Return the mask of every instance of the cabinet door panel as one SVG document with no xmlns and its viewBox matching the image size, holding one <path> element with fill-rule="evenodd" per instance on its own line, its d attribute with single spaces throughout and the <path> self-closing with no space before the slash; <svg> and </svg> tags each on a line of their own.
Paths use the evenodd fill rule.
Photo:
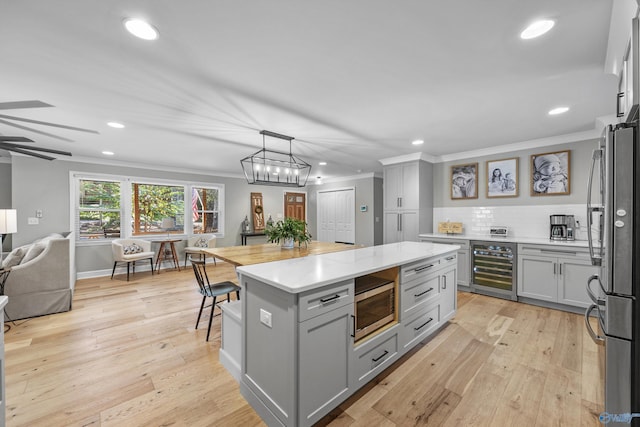
<svg viewBox="0 0 640 427">
<path fill-rule="evenodd" d="M 385 167 L 383 177 L 384 175 L 384 209 L 399 209 L 399 197 L 401 197 L 402 187 L 402 166 L 400 165 L 395 166 Z"/>
<path fill-rule="evenodd" d="M 517 292 L 518 296 L 528 297 L 553 302 L 557 302 L 557 279 L 554 269 L 557 269 L 556 262 L 556 258 L 531 256 L 519 256 Z"/>
<path fill-rule="evenodd" d="M 449 269 L 440 273 L 441 297 L 440 301 L 441 313 L 441 319 L 448 319 L 454 315 L 456 308 L 456 299 L 457 283 L 456 270 L 454 267 L 453 269 Z"/>
<path fill-rule="evenodd" d="M 415 163 L 404 164 L 402 168 L 402 178 L 401 209 L 408 209 L 415 210 L 419 209 L 419 166 L 417 162 Z"/>
<path fill-rule="evenodd" d="M 399 213 L 394 213 L 386 212 L 384 215 L 384 243 L 394 243 L 400 241 L 399 222 Z"/>
<path fill-rule="evenodd" d="M 464 286 L 470 286 L 470 260 L 469 249 L 465 250 L 461 250 L 457 252 L 458 256 L 458 261 L 457 265 L 458 267 L 458 271 L 457 284 Z"/>
<path fill-rule="evenodd" d="M 299 328 L 299 376 L 298 380 L 300 401 L 300 425 L 312 425 L 349 395 L 349 384 L 352 347 L 353 342 L 351 335 L 353 306 L 349 305 L 300 323 Z"/>
<path fill-rule="evenodd" d="M 419 220 L 417 212 L 406 212 L 401 214 L 401 236 L 402 241 L 418 241 L 419 227 Z"/>
<path fill-rule="evenodd" d="M 586 284 L 589 277 L 594 274 L 598 274 L 598 268 L 593 266 L 588 263 L 580 262 L 575 260 L 559 258 L 560 267 L 558 276 L 560 281 L 558 289 L 558 303 L 587 308 L 592 303 L 586 291 Z"/>
</svg>

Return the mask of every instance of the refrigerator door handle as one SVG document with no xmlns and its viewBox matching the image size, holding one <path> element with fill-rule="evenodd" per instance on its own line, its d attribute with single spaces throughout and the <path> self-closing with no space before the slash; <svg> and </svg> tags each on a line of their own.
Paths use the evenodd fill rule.
<svg viewBox="0 0 640 427">
<path fill-rule="evenodd" d="M 599 276 L 596 274 L 591 276 L 588 280 L 588 282 L 586 288 L 588 294 L 593 303 L 600 306 L 604 306 L 605 304 L 605 300 L 598 298 L 591 288 L 591 283 L 595 280 L 597 280 L 599 284 L 601 289 L 604 291 L 602 283 Z"/>
<path fill-rule="evenodd" d="M 602 160 L 603 153 L 601 149 L 597 149 L 592 152 L 592 160 L 588 179 L 587 198 L 587 234 L 589 250 L 592 265 L 599 266 L 602 262 L 602 255 L 595 255 L 595 250 L 593 242 L 592 232 L 593 220 L 592 214 L 595 212 L 601 212 L 604 210 L 600 207 L 596 207 L 592 206 L 591 196 L 593 183 L 593 177 L 595 169 L 596 160 Z M 602 242 L 600 242 L 600 246 L 602 247 Z"/>
<path fill-rule="evenodd" d="M 604 345 L 605 341 L 605 337 L 598 335 L 594 332 L 589 319 L 591 313 L 594 309 L 598 309 L 598 319 L 600 320 L 599 310 L 598 305 L 592 303 L 585 312 L 585 323 L 587 331 L 591 337 L 594 342 L 599 345 Z"/>
</svg>

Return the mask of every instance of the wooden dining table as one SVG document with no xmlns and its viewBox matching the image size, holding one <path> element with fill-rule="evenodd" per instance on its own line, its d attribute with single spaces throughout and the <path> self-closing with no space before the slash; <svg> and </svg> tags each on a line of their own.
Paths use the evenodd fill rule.
<svg viewBox="0 0 640 427">
<path fill-rule="evenodd" d="M 235 266 L 242 266 L 275 261 L 297 258 L 307 256 L 354 249 L 364 247 L 361 245 L 327 242 L 312 241 L 306 245 L 296 246 L 291 249 L 283 249 L 280 244 L 271 243 L 254 245 L 213 248 L 204 248 L 203 252 L 211 255 L 218 259 L 225 261 Z"/>
</svg>

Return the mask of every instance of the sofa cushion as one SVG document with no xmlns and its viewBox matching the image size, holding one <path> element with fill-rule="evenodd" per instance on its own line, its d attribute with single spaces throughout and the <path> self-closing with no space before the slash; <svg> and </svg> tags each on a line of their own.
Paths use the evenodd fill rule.
<svg viewBox="0 0 640 427">
<path fill-rule="evenodd" d="M 47 244 L 46 242 L 36 241 L 30 246 L 20 264 L 28 263 L 27 262 L 34 259 L 42 253 L 45 249 Z"/>
<path fill-rule="evenodd" d="M 208 248 L 210 238 L 204 237 L 200 237 L 199 239 L 194 242 L 194 247 L 203 248 Z"/>
<path fill-rule="evenodd" d="M 123 246 L 123 250 L 125 255 L 128 255 L 140 253 L 144 251 L 144 249 L 139 245 L 134 243 L 132 244 Z"/>
<path fill-rule="evenodd" d="M 26 254 L 26 250 L 22 247 L 19 247 L 10 252 L 7 256 L 2 263 L 2 268 L 10 268 L 20 264 Z"/>
</svg>

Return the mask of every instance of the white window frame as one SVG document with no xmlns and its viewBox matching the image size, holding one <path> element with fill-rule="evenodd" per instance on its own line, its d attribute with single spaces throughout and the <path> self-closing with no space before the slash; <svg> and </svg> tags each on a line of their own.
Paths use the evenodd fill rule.
<svg viewBox="0 0 640 427">
<path fill-rule="evenodd" d="M 89 173 L 78 171 L 69 171 L 70 192 L 70 229 L 76 231 L 76 246 L 89 246 L 110 244 L 113 238 L 96 239 L 94 242 L 90 239 L 81 240 L 79 236 L 79 197 L 79 180 L 92 180 L 116 182 L 121 182 L 120 196 L 121 200 L 120 206 L 121 212 L 121 238 L 133 238 L 131 227 L 123 227 L 122 225 L 131 223 L 132 217 L 132 205 L 131 200 L 133 183 L 157 185 L 182 186 L 188 199 L 184 204 L 184 228 L 182 234 L 172 234 L 172 237 L 185 238 L 193 232 L 193 220 L 191 203 L 192 189 L 197 188 L 217 189 L 219 197 L 218 204 L 218 232 L 212 234 L 219 238 L 224 238 L 225 214 L 225 185 L 220 183 L 183 181 L 184 180 L 172 180 L 144 177 Z M 134 237 L 147 240 L 158 239 L 157 235 L 142 235 Z"/>
</svg>

